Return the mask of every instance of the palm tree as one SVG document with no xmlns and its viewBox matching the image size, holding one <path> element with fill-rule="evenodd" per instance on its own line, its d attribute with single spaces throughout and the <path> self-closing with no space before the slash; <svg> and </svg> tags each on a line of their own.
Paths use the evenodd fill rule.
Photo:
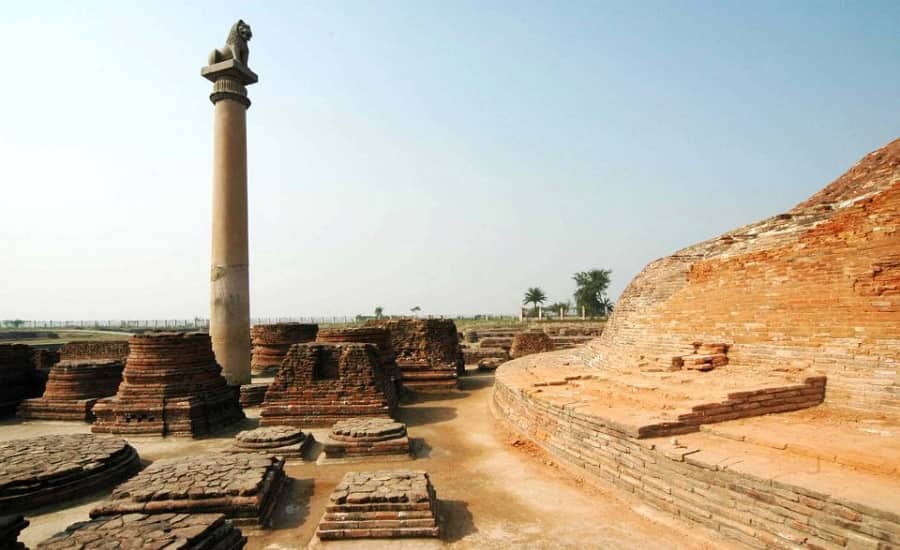
<svg viewBox="0 0 900 550">
<path fill-rule="evenodd" d="M 603 310 L 601 307 L 600 300 L 610 283 L 611 270 L 601 269 L 593 269 L 588 271 L 574 274 L 573 279 L 576 283 L 576 290 L 574 295 L 577 307 L 580 308 L 584 307 L 589 315 L 603 315 Z"/>
<path fill-rule="evenodd" d="M 604 294 L 599 298 L 599 303 L 601 314 L 607 317 L 611 314 L 614 308 L 614 303 Z"/>
<path fill-rule="evenodd" d="M 374 312 L 376 319 L 381 319 L 383 316 L 383 307 L 381 306 L 376 306 Z"/>
<path fill-rule="evenodd" d="M 414 314 L 412 315 L 417 316 L 418 312 L 421 311 L 421 307 L 419 306 L 414 306 L 409 310 Z"/>
<path fill-rule="evenodd" d="M 533 304 L 533 308 L 537 308 L 538 304 L 541 304 L 547 300 L 547 297 L 543 290 L 539 287 L 532 287 L 527 289 L 524 297 L 523 304 Z"/>
</svg>

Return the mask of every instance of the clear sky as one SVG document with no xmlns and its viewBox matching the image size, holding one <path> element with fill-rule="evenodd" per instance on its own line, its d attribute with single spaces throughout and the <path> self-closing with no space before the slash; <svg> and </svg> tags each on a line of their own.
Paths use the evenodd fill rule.
<svg viewBox="0 0 900 550">
<path fill-rule="evenodd" d="M 387 313 L 405 313 L 413 304 L 432 314 L 516 312 L 527 286 L 542 286 L 552 301 L 571 299 L 573 272 L 593 268 L 613 269 L 613 298 L 647 262 L 737 226 L 787 210 L 842 173 L 864 154 L 900 136 L 900 2 L 425 2 L 216 2 L 2 2 L 4 45 L 0 163 L 3 169 L 0 199 L 0 319 L 188 318 L 208 315 L 212 106 L 199 69 L 238 17 L 252 25 L 250 65 L 260 76 L 248 115 L 252 316 L 351 315 L 383 306 Z"/>
</svg>

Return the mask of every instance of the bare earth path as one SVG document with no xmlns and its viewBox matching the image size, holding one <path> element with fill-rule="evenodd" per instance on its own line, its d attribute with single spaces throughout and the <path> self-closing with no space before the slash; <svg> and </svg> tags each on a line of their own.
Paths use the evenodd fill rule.
<svg viewBox="0 0 900 550">
<path fill-rule="evenodd" d="M 275 528 L 268 531 L 249 531 L 248 549 L 288 550 L 308 547 L 330 492 L 346 471 L 399 467 L 428 470 L 437 491 L 445 530 L 441 540 L 388 540 L 319 543 L 315 546 L 336 550 L 344 548 L 512 548 L 721 548 L 731 546 L 712 532 L 689 527 L 656 512 L 617 488 L 596 488 L 581 484 L 577 477 L 555 466 L 549 457 L 511 435 L 490 411 L 492 375 L 473 372 L 462 380 L 463 393 L 451 396 L 437 396 L 401 406 L 399 419 L 408 424 L 410 436 L 421 445 L 420 458 L 414 461 L 324 465 L 309 463 L 288 464 L 287 471 L 294 480 L 277 513 Z M 75 521 L 83 520 L 102 492 L 56 510 L 39 510 L 28 518 L 33 524 L 23 532 L 21 540 L 32 546 Z M 194 441 L 186 440 L 130 439 L 145 460 L 220 449 L 231 442 L 227 437 Z M 36 422 L 20 424 L 10 421 L 0 424 L 0 439 L 64 432 L 83 432 L 89 429 L 86 424 Z M 241 428 L 255 426 L 255 419 L 250 419 Z M 323 430 L 312 430 L 314 434 L 324 434 Z"/>
</svg>

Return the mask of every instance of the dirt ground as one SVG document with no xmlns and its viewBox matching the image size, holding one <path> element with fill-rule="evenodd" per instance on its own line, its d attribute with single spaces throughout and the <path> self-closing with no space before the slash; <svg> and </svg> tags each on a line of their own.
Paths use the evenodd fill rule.
<svg viewBox="0 0 900 550">
<path fill-rule="evenodd" d="M 598 488 L 583 483 L 577 476 L 559 467 L 544 452 L 506 430 L 504 423 L 494 418 L 489 407 L 493 375 L 470 371 L 458 394 L 423 397 L 400 408 L 399 419 L 406 422 L 417 447 L 417 460 L 321 465 L 312 462 L 287 464 L 287 473 L 294 479 L 280 506 L 273 529 L 249 531 L 248 549 L 282 550 L 318 547 L 335 550 L 346 548 L 532 548 L 536 549 L 595 548 L 679 548 L 708 549 L 732 546 L 712 532 L 683 524 L 647 506 L 631 495 L 613 487 Z M 437 491 L 443 528 L 441 540 L 412 539 L 320 543 L 314 537 L 315 527 L 324 510 L 328 495 L 346 471 L 397 467 L 428 470 Z M 19 539 L 31 547 L 74 522 L 87 519 L 92 505 L 110 492 L 106 490 L 60 506 L 38 510 L 27 515 L 31 523 Z M 229 433 L 216 438 L 196 440 L 129 439 L 145 460 L 216 450 L 230 444 Z M 0 440 L 51 433 L 88 432 L 89 426 L 75 423 L 6 421 L 0 424 Z M 258 410 L 250 410 L 241 430 L 255 426 Z M 324 430 L 311 430 L 315 434 L 324 434 Z"/>
</svg>

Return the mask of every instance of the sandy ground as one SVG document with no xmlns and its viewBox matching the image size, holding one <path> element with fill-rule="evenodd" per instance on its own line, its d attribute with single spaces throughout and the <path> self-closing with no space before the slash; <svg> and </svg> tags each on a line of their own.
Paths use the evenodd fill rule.
<svg viewBox="0 0 900 550">
<path fill-rule="evenodd" d="M 408 424 L 409 432 L 418 447 L 417 460 L 321 465 L 310 462 L 288 463 L 287 470 L 293 481 L 281 504 L 272 530 L 249 532 L 248 549 L 287 550 L 311 546 L 335 550 L 346 548 L 526 548 L 542 549 L 577 548 L 720 548 L 732 546 L 712 532 L 683 524 L 646 506 L 628 493 L 613 487 L 599 488 L 584 484 L 578 477 L 558 467 L 549 456 L 507 431 L 504 424 L 494 418 L 489 407 L 493 375 L 473 371 L 462 380 L 463 391 L 457 394 L 428 396 L 402 406 L 398 418 Z M 329 494 L 346 471 L 382 468 L 411 468 L 429 471 L 437 491 L 444 531 L 441 540 L 411 539 L 319 543 L 313 536 Z M 74 522 L 87 519 L 92 505 L 110 492 L 105 490 L 64 505 L 38 510 L 27 515 L 31 523 L 19 539 L 31 547 Z M 227 433 L 217 438 L 198 440 L 129 439 L 145 460 L 217 450 L 231 443 Z M 89 432 L 89 426 L 75 423 L 6 421 L 0 424 L 0 440 L 51 433 Z M 250 410 L 242 429 L 255 426 L 258 410 Z"/>
</svg>

